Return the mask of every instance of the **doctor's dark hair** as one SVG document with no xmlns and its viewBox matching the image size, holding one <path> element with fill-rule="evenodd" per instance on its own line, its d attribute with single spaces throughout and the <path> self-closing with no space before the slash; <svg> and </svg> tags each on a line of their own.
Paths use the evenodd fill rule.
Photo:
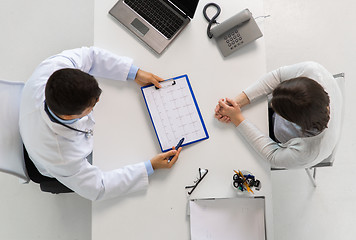
<svg viewBox="0 0 356 240">
<path fill-rule="evenodd" d="M 87 108 L 95 105 L 102 91 L 99 87 L 97 80 L 93 76 L 78 69 L 72 69 L 66 68 L 55 71 L 49 78 L 46 85 L 45 91 L 45 95 L 47 106 L 55 113 L 59 115 L 78 115 L 82 113 Z"/>
<path fill-rule="evenodd" d="M 281 83 L 273 90 L 271 104 L 275 112 L 287 120 L 296 124 L 302 128 L 302 131 L 318 129 L 319 132 L 326 128 L 330 118 L 329 113 L 329 109 L 328 107 L 330 102 L 328 94 L 320 84 L 310 78 L 304 77 L 297 77 Z"/>
</svg>

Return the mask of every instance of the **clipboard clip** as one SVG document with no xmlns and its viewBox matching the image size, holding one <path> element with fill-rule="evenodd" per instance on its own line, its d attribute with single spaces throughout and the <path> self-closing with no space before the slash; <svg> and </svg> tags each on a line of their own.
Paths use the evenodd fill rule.
<svg viewBox="0 0 356 240">
<path fill-rule="evenodd" d="M 163 88 L 171 86 L 176 85 L 176 81 L 174 79 L 169 79 L 163 82 L 161 82 L 162 88 Z M 172 80 L 172 83 L 167 83 L 171 80 Z M 158 90 L 159 88 L 158 89 L 155 85 L 155 89 Z"/>
<path fill-rule="evenodd" d="M 208 169 L 203 169 L 199 168 L 199 176 L 196 181 L 194 181 L 195 184 L 190 186 L 186 186 L 185 189 L 190 189 L 191 187 L 191 189 L 188 193 L 190 196 L 192 193 L 198 185 L 207 174 L 208 173 Z"/>
</svg>

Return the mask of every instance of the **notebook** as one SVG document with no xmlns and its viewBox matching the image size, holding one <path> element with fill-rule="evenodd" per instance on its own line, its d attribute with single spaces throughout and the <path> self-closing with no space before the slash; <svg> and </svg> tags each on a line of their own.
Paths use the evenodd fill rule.
<svg viewBox="0 0 356 240">
<path fill-rule="evenodd" d="M 187 75 L 183 75 L 160 83 L 163 88 L 157 89 L 153 85 L 144 87 L 141 88 L 146 105 L 157 137 L 162 151 L 163 152 L 170 150 L 174 146 L 183 138 L 184 138 L 183 146 L 209 138 L 209 136 L 197 103 Z"/>
<path fill-rule="evenodd" d="M 238 239 L 249 240 L 266 240 L 265 206 L 265 197 L 237 197 L 235 198 L 223 198 L 201 199 L 192 199 L 189 201 L 190 211 L 190 218 L 191 240 L 234 240 Z"/>
<path fill-rule="evenodd" d="M 190 21 L 193 17 L 197 7 L 199 0 L 149 0 L 151 1 L 143 0 L 119 0 L 113 7 L 109 12 L 109 13 L 146 44 L 157 54 L 161 54 L 166 48 L 179 34 Z"/>
</svg>

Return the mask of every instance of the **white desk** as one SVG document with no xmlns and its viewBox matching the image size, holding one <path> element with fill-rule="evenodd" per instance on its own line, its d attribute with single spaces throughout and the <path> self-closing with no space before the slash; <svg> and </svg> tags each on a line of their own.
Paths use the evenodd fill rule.
<svg viewBox="0 0 356 240">
<path fill-rule="evenodd" d="M 118 22 L 107 14 L 117 0 L 97 1 L 95 3 L 95 19 L 94 44 L 118 54 L 133 57 L 135 65 L 165 78 L 188 74 L 194 92 L 208 131 L 210 138 L 184 148 L 177 163 L 169 170 L 158 170 L 149 178 L 150 184 L 148 191 L 132 194 L 122 198 L 93 203 L 92 216 L 92 239 L 174 239 L 181 240 L 190 238 L 189 219 L 186 214 L 188 198 L 184 186 L 192 184 L 198 173 L 198 167 L 210 169 L 208 174 L 191 196 L 192 198 L 203 197 L 232 197 L 237 195 L 231 184 L 234 169 L 246 169 L 255 174 L 262 183 L 262 190 L 257 194 L 266 196 L 267 239 L 273 239 L 273 229 L 271 184 L 269 168 L 235 130 L 232 124 L 228 125 L 220 123 L 213 116 L 218 99 L 222 97 L 233 97 L 256 80 L 266 72 L 264 38 L 260 39 L 227 58 L 223 58 L 212 40 L 207 38 L 206 33 L 207 23 L 202 14 L 203 5 L 211 1 L 201 0 L 194 19 L 159 58 L 123 28 Z M 105 170 L 150 159 L 160 151 L 159 145 L 139 88 L 135 83 L 118 82 L 100 79 L 100 85 L 103 91 L 100 101 L 95 110 L 96 126 L 95 133 L 94 164 Z M 218 1 L 223 11 L 217 20 L 223 21 L 244 8 L 249 8 L 255 17 L 263 14 L 262 0 L 230 1 Z M 267 133 L 267 111 L 266 102 L 262 101 L 243 110 L 246 117 L 250 119 L 262 130 Z M 257 21 L 263 30 L 263 21 Z"/>
</svg>

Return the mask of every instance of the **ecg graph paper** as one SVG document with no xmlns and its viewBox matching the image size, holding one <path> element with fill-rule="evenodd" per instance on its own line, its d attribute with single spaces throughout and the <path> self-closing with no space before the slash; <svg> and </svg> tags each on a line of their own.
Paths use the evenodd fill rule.
<svg viewBox="0 0 356 240">
<path fill-rule="evenodd" d="M 181 138 L 185 138 L 183 145 L 184 145 L 209 138 L 206 129 L 198 107 L 195 100 L 194 95 L 190 87 L 187 75 L 184 75 L 173 79 L 161 82 L 162 88 L 157 89 L 153 86 L 147 87 L 143 87 L 142 90 L 150 116 L 156 132 L 161 148 L 162 152 L 169 150 L 178 143 Z"/>
</svg>

